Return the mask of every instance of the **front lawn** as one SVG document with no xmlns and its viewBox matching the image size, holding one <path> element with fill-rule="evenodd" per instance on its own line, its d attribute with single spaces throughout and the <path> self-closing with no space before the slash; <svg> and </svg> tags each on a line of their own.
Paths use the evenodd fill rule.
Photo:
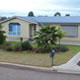
<svg viewBox="0 0 80 80">
<path fill-rule="evenodd" d="M 50 67 L 51 66 L 51 62 L 50 53 L 28 53 L 27 51 L 23 52 L 14 52 L 0 51 L 0 62 L 7 62 L 20 64 L 24 64 L 27 65 L 25 64 L 29 65 L 33 65 L 46 67 Z M 54 63 L 55 65 L 59 65 L 65 63 L 70 59 L 72 59 L 70 58 L 76 54 L 76 53 L 80 51 L 80 46 L 67 45 L 71 50 L 71 51 L 63 53 L 57 53 L 55 54 Z"/>
</svg>

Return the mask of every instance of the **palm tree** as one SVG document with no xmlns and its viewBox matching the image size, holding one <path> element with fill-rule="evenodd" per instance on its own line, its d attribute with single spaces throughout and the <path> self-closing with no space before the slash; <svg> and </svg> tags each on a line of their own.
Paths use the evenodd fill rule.
<svg viewBox="0 0 80 80">
<path fill-rule="evenodd" d="M 57 30 L 55 26 L 45 26 L 41 28 L 40 31 L 37 32 L 35 38 L 34 38 L 38 45 L 44 48 L 47 48 L 51 46 L 52 45 L 56 45 L 57 37 L 58 37 Z"/>
</svg>

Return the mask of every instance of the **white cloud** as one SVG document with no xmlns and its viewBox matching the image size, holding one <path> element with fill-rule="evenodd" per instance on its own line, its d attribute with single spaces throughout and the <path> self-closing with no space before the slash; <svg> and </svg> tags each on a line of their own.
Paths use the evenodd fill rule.
<svg viewBox="0 0 80 80">
<path fill-rule="evenodd" d="M 78 12 L 80 10 L 79 6 L 77 7 L 76 3 L 75 5 L 75 7 L 69 6 L 71 5 L 73 5 L 71 4 L 76 2 L 77 4 L 77 1 L 78 1 L 78 4 L 79 2 L 79 1 L 80 0 L 75 1 L 76 0 L 0 0 L 0 15 L 5 15 L 3 14 L 8 15 L 14 15 L 12 16 L 17 15 L 28 15 L 26 14 L 30 11 L 32 11 L 37 15 L 49 15 L 57 11 L 59 11 L 63 13 L 73 11 L 74 13 L 74 11 Z"/>
<path fill-rule="evenodd" d="M 44 10 L 43 9 L 47 10 L 45 9 L 55 9 L 55 8 L 59 9 L 63 8 L 63 6 L 52 4 L 54 5 L 49 4 L 50 1 L 53 1 L 51 0 L 0 0 L 0 4 L 1 2 L 0 6 L 0 10 L 11 10 L 11 11 L 15 10 L 19 11 L 23 11 L 27 10 L 28 11 L 33 10 L 40 9 Z M 55 1 L 54 2 L 55 4 Z"/>
<path fill-rule="evenodd" d="M 1 11 L 2 9 L 6 10 L 4 9 L 8 10 L 12 10 L 10 9 L 17 10 L 23 10 L 28 9 L 26 10 L 37 8 L 44 7 L 46 3 L 45 0 L 43 1 L 44 0 L 37 1 L 39 0 L 0 0 L 0 4 L 1 2 L 0 7 Z M 45 4 L 44 5 L 44 3 L 45 3 Z"/>
</svg>

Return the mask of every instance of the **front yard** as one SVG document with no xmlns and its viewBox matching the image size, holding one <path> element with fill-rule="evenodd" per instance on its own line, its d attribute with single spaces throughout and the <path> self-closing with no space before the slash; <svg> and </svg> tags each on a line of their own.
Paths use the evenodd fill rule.
<svg viewBox="0 0 80 80">
<path fill-rule="evenodd" d="M 1 51 L 0 49 L 0 62 L 7 62 L 21 64 L 27 65 L 25 64 L 29 65 L 33 65 L 46 67 L 50 67 L 51 66 L 51 62 L 50 53 L 28 53 L 27 51 L 21 52 L 13 52 Z M 59 65 L 65 63 L 70 59 L 72 59 L 70 58 L 76 54 L 76 53 L 80 51 L 80 46 L 77 46 L 67 45 L 71 50 L 67 52 L 63 53 L 57 53 L 55 54 L 54 63 L 55 65 Z"/>
</svg>

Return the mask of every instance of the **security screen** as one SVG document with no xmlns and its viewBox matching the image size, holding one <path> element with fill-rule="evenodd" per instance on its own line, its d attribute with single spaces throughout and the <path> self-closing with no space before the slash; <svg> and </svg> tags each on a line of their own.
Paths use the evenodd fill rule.
<svg viewBox="0 0 80 80">
<path fill-rule="evenodd" d="M 62 29 L 67 32 L 65 35 L 66 36 L 71 36 L 76 37 L 78 34 L 78 25 L 61 25 Z"/>
</svg>

